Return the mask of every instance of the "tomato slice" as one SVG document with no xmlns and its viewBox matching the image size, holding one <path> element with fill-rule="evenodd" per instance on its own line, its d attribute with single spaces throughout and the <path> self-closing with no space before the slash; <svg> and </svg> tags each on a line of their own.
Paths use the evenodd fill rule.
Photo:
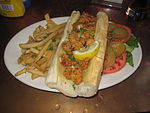
<svg viewBox="0 0 150 113">
<path fill-rule="evenodd" d="M 103 73 L 105 74 L 109 74 L 114 73 L 119 71 L 125 66 L 126 62 L 126 52 L 124 52 L 121 57 L 116 58 L 115 63 L 113 66 L 109 67 L 103 69 Z"/>
<path fill-rule="evenodd" d="M 128 36 L 125 38 L 120 39 L 118 38 L 113 37 L 110 35 L 109 34 L 108 39 L 110 39 L 114 41 L 117 41 L 123 43 L 127 42 L 130 38 L 131 36 L 131 29 L 128 27 L 124 25 L 116 24 L 117 27 L 120 27 L 126 29 L 128 33 Z"/>
</svg>

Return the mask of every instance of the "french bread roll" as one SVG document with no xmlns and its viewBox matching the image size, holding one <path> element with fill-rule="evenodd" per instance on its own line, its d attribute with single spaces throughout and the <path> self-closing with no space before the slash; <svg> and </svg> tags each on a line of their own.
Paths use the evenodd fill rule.
<svg viewBox="0 0 150 113">
<path fill-rule="evenodd" d="M 101 73 L 103 68 L 103 64 L 105 53 L 107 41 L 108 20 L 108 18 L 107 14 L 103 12 L 99 12 L 97 13 L 96 22 L 96 27 L 94 36 L 94 40 L 99 42 L 100 45 L 97 53 L 90 61 L 86 70 L 85 72 L 84 70 L 84 74 L 82 82 L 80 84 L 76 84 L 71 80 L 67 79 L 63 74 L 65 67 L 63 66 L 62 65 L 60 61 L 60 55 L 64 53 L 63 47 L 63 43 L 66 41 L 68 41 L 68 37 L 71 32 L 72 32 L 73 28 L 73 24 L 77 22 L 80 17 L 81 16 L 79 11 L 73 11 L 70 17 L 67 22 L 64 32 L 64 34 L 58 46 L 58 48 L 54 56 L 54 58 L 51 65 L 46 78 L 46 84 L 48 87 L 56 89 L 61 92 L 65 95 L 71 97 L 75 97 L 79 96 L 86 97 L 90 97 L 96 94 L 97 93 L 101 78 Z"/>
</svg>

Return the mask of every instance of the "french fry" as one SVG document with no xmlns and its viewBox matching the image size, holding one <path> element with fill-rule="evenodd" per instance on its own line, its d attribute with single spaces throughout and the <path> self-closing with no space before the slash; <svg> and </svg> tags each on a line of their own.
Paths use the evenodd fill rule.
<svg viewBox="0 0 150 113">
<path fill-rule="evenodd" d="M 31 77 L 32 80 L 36 80 L 34 79 L 38 78 L 42 76 L 36 74 L 32 74 Z"/>
<path fill-rule="evenodd" d="M 31 53 L 30 49 L 26 49 L 25 54 L 30 53 Z"/>
<path fill-rule="evenodd" d="M 24 62 L 24 58 L 28 57 L 27 56 L 26 54 L 22 54 L 18 59 L 17 61 L 19 65 L 20 64 L 25 65 Z"/>
<path fill-rule="evenodd" d="M 47 61 L 45 62 L 44 63 L 40 65 L 40 69 L 44 71 L 45 72 L 47 68 Z"/>
<path fill-rule="evenodd" d="M 43 56 L 44 57 L 47 59 L 49 59 L 52 55 L 53 51 L 51 50 L 46 50 Z"/>
<path fill-rule="evenodd" d="M 41 46 L 37 46 L 36 48 L 40 51 L 43 47 L 43 45 Z"/>
<path fill-rule="evenodd" d="M 18 59 L 18 64 L 24 65 L 26 67 L 16 73 L 15 76 L 18 76 L 23 74 L 27 72 L 31 74 L 31 79 L 33 80 L 39 77 L 43 77 L 46 76 L 47 71 L 51 64 L 51 62 L 56 51 L 58 45 L 63 34 L 64 29 L 66 24 L 66 22 L 61 24 L 57 24 L 52 20 L 48 14 L 46 14 L 45 17 L 45 19 L 47 23 L 46 26 L 48 27 L 44 28 L 43 26 L 38 26 L 33 32 L 33 36 L 29 36 L 27 43 L 25 43 L 19 44 L 20 48 L 21 48 L 22 54 Z M 48 48 L 50 45 L 51 43 L 53 46 L 53 50 L 48 50 Z M 53 41 L 56 40 L 55 42 Z"/>
<path fill-rule="evenodd" d="M 46 70 L 44 69 L 43 69 L 36 63 L 31 63 L 33 64 L 29 64 L 32 66 L 43 72 Z M 42 62 L 42 64 L 43 64 L 43 63 Z"/>
<path fill-rule="evenodd" d="M 39 52 L 39 50 L 35 48 L 30 48 L 30 51 L 36 54 L 40 53 Z"/>
<path fill-rule="evenodd" d="M 39 66 L 45 62 L 46 62 L 46 58 L 43 58 L 39 59 L 36 63 L 38 64 L 36 65 L 40 65 Z"/>
<path fill-rule="evenodd" d="M 27 68 L 27 72 L 37 75 L 41 76 L 45 76 L 45 73 L 39 70 L 36 70 L 31 68 Z"/>
<path fill-rule="evenodd" d="M 57 24 L 51 19 L 50 18 L 49 14 L 45 14 L 45 17 L 44 15 L 46 22 L 47 20 L 47 26 L 50 30 L 51 29 L 55 26 L 57 26 Z"/>
<path fill-rule="evenodd" d="M 61 30 L 59 29 L 64 29 L 64 28 L 66 24 L 66 22 L 61 24 L 60 24 L 54 27 L 52 28 L 54 29 L 48 29 L 46 30 L 48 34 L 54 32 Z"/>
<path fill-rule="evenodd" d="M 35 57 L 31 57 L 33 56 L 30 57 L 25 59 L 24 64 L 25 62 L 25 66 L 26 65 L 30 64 L 34 62 Z"/>
<path fill-rule="evenodd" d="M 23 68 L 23 69 L 19 71 L 14 75 L 17 76 L 21 75 L 27 72 L 27 68 Z"/>
<path fill-rule="evenodd" d="M 49 46 L 52 41 L 53 40 L 49 40 L 44 46 L 42 50 L 41 50 L 35 59 L 34 62 L 37 62 L 42 56 Z"/>
<path fill-rule="evenodd" d="M 18 64 L 21 64 L 22 60 L 22 56 L 24 55 L 21 55 L 17 60 Z"/>
<path fill-rule="evenodd" d="M 57 34 L 59 32 L 55 32 L 51 33 L 48 37 L 43 40 L 39 42 L 29 43 L 20 44 L 18 45 L 22 48 L 29 48 L 43 45 L 44 44 Z"/>
<path fill-rule="evenodd" d="M 46 36 L 47 36 L 46 29 L 44 27 L 40 26 L 38 26 L 33 33 L 33 35 L 34 39 L 38 41 L 41 40 Z"/>
<path fill-rule="evenodd" d="M 19 57 L 17 61 L 18 61 L 18 65 L 19 64 L 25 65 L 30 63 L 34 61 L 33 59 L 34 59 L 33 55 L 35 54 L 31 53 L 27 53 L 25 54 L 24 54 Z"/>
<path fill-rule="evenodd" d="M 43 26 L 39 26 L 40 33 L 41 32 L 42 32 L 46 30 Z"/>
<path fill-rule="evenodd" d="M 31 36 L 29 36 L 28 44 L 29 43 L 31 43 L 35 41 L 33 37 Z"/>
<path fill-rule="evenodd" d="M 27 49 L 22 48 L 21 50 L 22 54 L 25 54 L 27 50 Z"/>
<path fill-rule="evenodd" d="M 60 34 L 58 34 L 54 37 L 53 38 L 54 41 L 56 38 L 58 45 L 60 41 L 60 40 L 63 35 L 64 28 L 63 30 L 62 28 L 59 33 Z"/>
<path fill-rule="evenodd" d="M 47 63 L 47 66 L 45 67 L 49 68 L 50 67 L 53 56 L 54 55 L 56 51 L 53 51 L 53 52 Z"/>
</svg>

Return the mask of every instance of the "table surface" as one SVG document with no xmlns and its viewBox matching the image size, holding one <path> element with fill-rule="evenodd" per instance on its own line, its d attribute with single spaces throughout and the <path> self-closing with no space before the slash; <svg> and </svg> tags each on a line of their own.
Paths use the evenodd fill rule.
<svg viewBox="0 0 150 113">
<path fill-rule="evenodd" d="M 86 1 L 76 0 L 68 2 L 65 0 L 57 1 L 59 0 L 49 0 L 41 1 L 43 0 L 35 1 L 37 0 L 32 0 L 31 6 L 26 9 L 26 13 L 23 17 L 13 18 L 9 18 L 0 16 L 0 39 L 1 43 L 0 48 L 0 113 L 61 113 L 120 113 L 132 113 L 144 111 L 150 111 L 150 45 L 149 47 L 150 39 L 150 18 L 149 14 L 143 21 L 135 21 L 129 20 L 125 14 L 124 8 L 120 9 L 101 6 L 91 4 Z M 139 67 L 129 78 L 122 82 L 112 87 L 102 90 L 98 91 L 98 94 L 93 97 L 89 98 L 83 98 L 79 97 L 75 98 L 71 98 L 67 97 L 60 93 L 55 93 L 39 90 L 28 86 L 15 79 L 7 69 L 4 63 L 3 54 L 4 56 L 4 50 L 6 45 L 13 36 L 18 32 L 24 28 L 34 23 L 44 19 L 44 14 L 49 13 L 51 17 L 69 16 L 73 10 L 78 10 L 82 12 L 84 11 L 95 16 L 98 11 L 102 11 L 106 12 L 109 16 L 109 20 L 118 23 L 126 25 L 130 27 L 135 35 L 140 38 L 140 43 L 142 47 L 143 56 L 142 61 Z M 56 104 L 60 105 L 60 109 L 56 109 Z"/>
</svg>

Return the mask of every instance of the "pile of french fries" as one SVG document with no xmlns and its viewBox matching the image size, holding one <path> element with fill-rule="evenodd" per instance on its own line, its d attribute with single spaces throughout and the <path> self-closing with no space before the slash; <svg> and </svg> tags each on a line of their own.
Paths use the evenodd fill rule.
<svg viewBox="0 0 150 113">
<path fill-rule="evenodd" d="M 45 28 L 41 26 L 38 26 L 33 32 L 33 36 L 29 36 L 29 40 L 25 43 L 19 44 L 20 48 L 21 48 L 22 54 L 18 59 L 18 64 L 25 66 L 22 70 L 19 71 L 14 75 L 18 76 L 23 74 L 27 72 L 32 74 L 31 75 L 32 80 L 33 80 L 39 77 L 45 77 L 49 68 L 51 64 L 51 62 L 56 51 L 58 45 L 63 34 L 63 33 L 66 23 L 58 24 L 57 24 L 50 18 L 49 14 L 45 14 L 45 16 L 44 16 L 47 23 Z"/>
</svg>

